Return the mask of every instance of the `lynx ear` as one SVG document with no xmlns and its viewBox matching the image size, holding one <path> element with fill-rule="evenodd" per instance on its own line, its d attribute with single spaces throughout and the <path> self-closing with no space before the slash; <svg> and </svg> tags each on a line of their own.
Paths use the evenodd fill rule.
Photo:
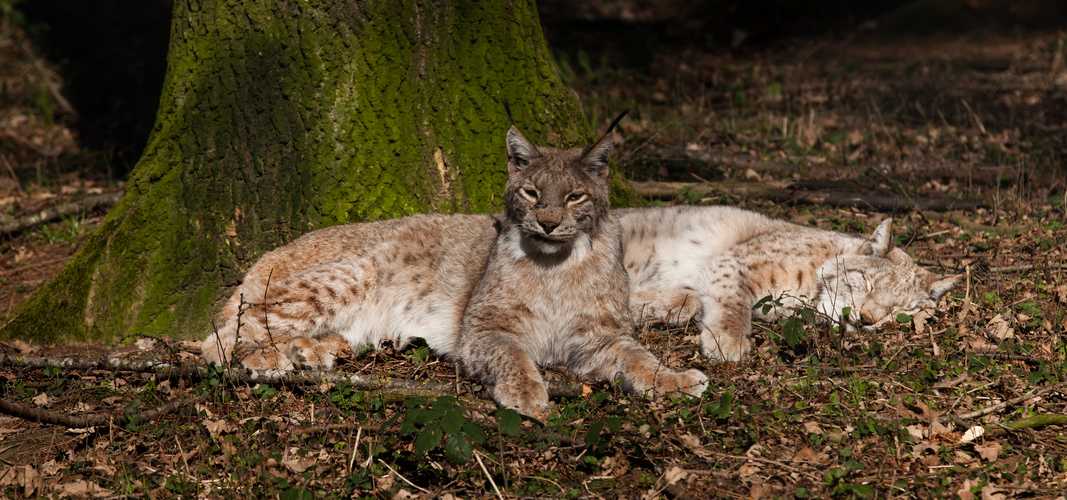
<svg viewBox="0 0 1067 500">
<path fill-rule="evenodd" d="M 950 276 L 938 279 L 930 283 L 927 287 L 930 296 L 935 302 L 940 300 L 945 295 L 964 278 L 964 274 L 958 274 L 956 275 Z"/>
<path fill-rule="evenodd" d="M 583 160 L 587 166 L 587 171 L 598 176 L 602 179 L 606 179 L 608 172 L 608 163 L 613 145 L 612 131 L 621 120 L 629 111 L 628 109 L 622 112 L 609 126 L 604 135 L 595 143 L 585 148 L 583 152 Z"/>
<path fill-rule="evenodd" d="M 859 250 L 859 254 L 877 257 L 884 257 L 886 253 L 892 246 L 892 240 L 890 232 L 892 222 L 892 218 L 887 218 L 877 227 L 869 239 L 862 244 Z"/>
<path fill-rule="evenodd" d="M 533 158 L 540 156 L 540 153 L 535 145 L 530 142 L 513 124 L 506 134 L 507 155 L 508 159 L 507 163 L 509 175 L 513 175 L 528 166 Z"/>
</svg>

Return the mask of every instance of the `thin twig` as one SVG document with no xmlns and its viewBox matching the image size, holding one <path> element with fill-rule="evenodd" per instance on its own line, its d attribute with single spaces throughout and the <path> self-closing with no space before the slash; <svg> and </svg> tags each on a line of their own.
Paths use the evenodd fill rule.
<svg viewBox="0 0 1067 500">
<path fill-rule="evenodd" d="M 1022 396 L 1005 401 L 995 405 L 972 412 L 960 415 L 954 415 L 953 417 L 964 421 L 987 415 L 998 411 L 1008 406 L 1017 404 L 1039 396 L 1052 391 L 1067 387 L 1067 380 L 1053 385 L 1034 390 Z"/>
<path fill-rule="evenodd" d="M 428 490 L 414 484 L 385 462 L 379 458 L 379 462 L 385 466 L 391 471 L 398 477 L 411 486 L 427 494 L 432 496 L 434 494 Z"/>
<path fill-rule="evenodd" d="M 473 450 L 476 459 L 480 467 L 492 486 L 497 495 L 500 500 L 503 500 L 503 497 L 500 491 L 495 482 L 491 476 L 488 472 L 486 467 L 481 459 L 480 454 L 477 450 Z"/>
</svg>

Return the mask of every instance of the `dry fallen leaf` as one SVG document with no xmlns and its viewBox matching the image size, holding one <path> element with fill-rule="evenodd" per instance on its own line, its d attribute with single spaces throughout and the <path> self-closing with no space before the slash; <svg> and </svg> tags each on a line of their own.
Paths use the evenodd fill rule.
<svg viewBox="0 0 1067 500">
<path fill-rule="evenodd" d="M 672 467 L 664 473 L 664 479 L 668 485 L 670 484 L 674 484 L 680 480 L 684 479 L 689 475 L 682 468 L 678 467 Z"/>
<path fill-rule="evenodd" d="M 50 405 L 51 401 L 47 394 L 42 392 L 36 396 L 31 400 L 32 403 L 38 406 L 46 407 Z"/>
<path fill-rule="evenodd" d="M 980 457 L 989 462 L 997 461 L 1002 445 L 998 442 L 992 441 L 981 445 L 975 445 L 975 450 L 978 451 Z"/>
<path fill-rule="evenodd" d="M 232 431 L 233 427 L 224 419 L 215 420 L 205 419 L 201 422 L 204 426 L 211 434 L 216 435 L 226 432 Z"/>
<path fill-rule="evenodd" d="M 83 480 L 79 480 L 71 483 L 60 484 L 53 487 L 59 494 L 59 498 L 70 497 L 76 497 L 83 498 L 87 496 L 98 497 L 105 497 L 112 496 L 112 492 L 99 486 L 95 483 Z"/>
<path fill-rule="evenodd" d="M 820 435 L 825 432 L 817 422 L 813 421 L 804 422 L 804 426 L 807 431 L 812 434 Z"/>
<path fill-rule="evenodd" d="M 985 431 L 984 427 L 980 426 L 974 426 L 966 431 L 961 438 L 959 442 L 964 443 L 971 442 L 984 435 Z"/>
<path fill-rule="evenodd" d="M 314 465 L 318 460 L 314 457 L 301 457 L 282 461 L 281 463 L 292 472 L 297 474 L 302 473 Z"/>
<path fill-rule="evenodd" d="M 999 313 L 991 319 L 987 325 L 988 332 L 990 340 L 1003 341 L 1014 337 L 1013 332 L 1008 323 Z"/>
<path fill-rule="evenodd" d="M 915 332 L 921 334 L 925 332 L 926 326 L 926 321 L 933 317 L 927 310 L 921 310 L 912 316 L 912 320 Z"/>
</svg>

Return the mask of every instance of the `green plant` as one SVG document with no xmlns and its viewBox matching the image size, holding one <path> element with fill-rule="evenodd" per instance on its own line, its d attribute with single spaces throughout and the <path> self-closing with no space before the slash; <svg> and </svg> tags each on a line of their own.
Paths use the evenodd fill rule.
<svg viewBox="0 0 1067 500">
<path fill-rule="evenodd" d="M 425 455 L 428 451 L 437 447 L 444 441 L 444 453 L 449 460 L 458 465 L 466 464 L 471 458 L 473 453 L 472 443 L 484 443 L 486 439 L 485 431 L 476 424 L 466 420 L 466 410 L 454 396 L 440 396 L 427 403 L 427 398 L 419 396 L 408 399 L 402 404 L 407 408 L 399 425 L 401 434 L 416 434 L 413 450 L 417 456 Z"/>
</svg>

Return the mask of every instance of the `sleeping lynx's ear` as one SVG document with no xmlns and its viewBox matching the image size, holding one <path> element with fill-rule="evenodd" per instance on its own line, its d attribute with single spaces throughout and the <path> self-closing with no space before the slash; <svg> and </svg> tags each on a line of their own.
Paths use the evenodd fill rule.
<svg viewBox="0 0 1067 500">
<path fill-rule="evenodd" d="M 507 156 L 508 158 L 507 163 L 509 175 L 514 175 L 530 164 L 532 160 L 541 155 L 536 146 L 529 141 L 518 129 L 515 125 L 512 125 L 506 134 Z"/>
<path fill-rule="evenodd" d="M 859 250 L 859 254 L 877 257 L 884 257 L 888 251 L 892 248 L 892 238 L 890 232 L 892 222 L 892 218 L 887 218 L 877 227 L 869 239 L 862 244 Z"/>
<path fill-rule="evenodd" d="M 931 299 L 937 302 L 965 277 L 962 273 L 955 275 L 938 279 L 933 281 L 927 285 L 927 289 L 930 295 Z"/>
<path fill-rule="evenodd" d="M 595 143 L 585 148 L 583 152 L 583 160 L 587 166 L 587 171 L 605 180 L 609 172 L 608 166 L 608 162 L 613 144 L 612 132 L 615 127 L 628 112 L 630 110 L 625 110 L 611 123 L 603 136 Z"/>
</svg>

